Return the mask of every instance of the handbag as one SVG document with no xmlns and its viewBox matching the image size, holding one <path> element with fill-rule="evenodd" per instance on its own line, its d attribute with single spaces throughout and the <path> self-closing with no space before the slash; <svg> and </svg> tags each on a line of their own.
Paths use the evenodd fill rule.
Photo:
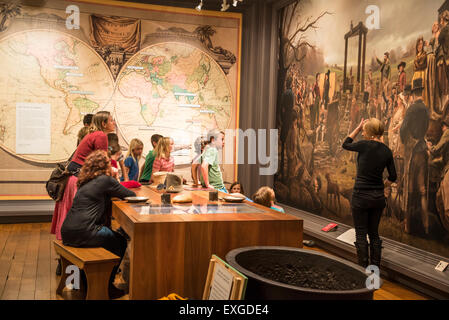
<svg viewBox="0 0 449 320">
<path fill-rule="evenodd" d="M 55 169 L 52 172 L 49 179 L 46 183 L 46 189 L 48 194 L 54 201 L 58 201 L 62 200 L 64 193 L 65 188 L 67 184 L 68 180 L 72 173 L 67 170 L 68 165 L 69 165 L 74 154 L 74 152 L 71 157 L 65 162 L 57 164 Z"/>
</svg>

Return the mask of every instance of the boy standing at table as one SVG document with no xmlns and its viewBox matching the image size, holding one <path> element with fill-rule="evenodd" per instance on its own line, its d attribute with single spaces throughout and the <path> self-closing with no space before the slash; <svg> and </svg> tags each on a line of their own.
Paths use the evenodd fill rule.
<svg viewBox="0 0 449 320">
<path fill-rule="evenodd" d="M 139 180 L 141 182 L 149 182 L 152 174 L 153 163 L 155 159 L 155 157 L 154 150 L 158 142 L 162 137 L 163 136 L 159 134 L 155 134 L 151 136 L 151 143 L 153 147 L 153 150 L 152 150 L 148 153 L 146 157 L 145 162 L 140 171 L 142 173 Z"/>
<path fill-rule="evenodd" d="M 220 169 L 218 156 L 224 145 L 224 132 L 216 130 L 211 130 L 207 136 L 207 140 L 209 143 L 205 148 L 202 158 L 201 171 L 204 182 L 205 187 L 210 188 L 214 188 L 218 190 L 223 192 L 228 193 L 223 182 L 222 174 Z"/>
</svg>

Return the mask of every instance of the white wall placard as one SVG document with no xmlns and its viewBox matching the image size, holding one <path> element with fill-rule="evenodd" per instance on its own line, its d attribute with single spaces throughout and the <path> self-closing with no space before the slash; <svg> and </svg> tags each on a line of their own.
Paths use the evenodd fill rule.
<svg viewBox="0 0 449 320">
<path fill-rule="evenodd" d="M 20 103 L 16 103 L 16 154 L 51 154 L 51 104 L 31 103 L 26 103 L 22 102 Z"/>
</svg>

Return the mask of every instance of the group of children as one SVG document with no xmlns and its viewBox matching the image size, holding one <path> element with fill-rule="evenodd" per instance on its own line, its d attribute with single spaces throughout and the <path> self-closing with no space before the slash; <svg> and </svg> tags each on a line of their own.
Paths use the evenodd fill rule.
<svg viewBox="0 0 449 320">
<path fill-rule="evenodd" d="M 122 154 L 122 149 L 119 144 L 119 140 L 117 134 L 113 133 L 108 133 L 108 152 L 113 170 L 114 177 L 122 181 L 137 181 L 143 183 L 151 183 L 154 181 L 153 177 L 156 172 L 173 172 L 175 164 L 172 152 L 182 149 L 190 148 L 190 145 L 175 146 L 173 139 L 157 134 L 152 135 L 151 139 L 152 149 L 146 156 L 144 164 L 139 167 L 139 161 L 141 160 L 144 144 L 140 139 L 132 139 L 130 143 L 128 151 L 125 157 Z M 219 165 L 219 150 L 223 148 L 224 144 L 224 133 L 217 130 L 211 130 L 206 137 L 199 137 L 195 142 L 194 147 L 196 155 L 192 161 L 191 172 L 194 186 L 201 185 L 206 188 L 212 188 L 227 193 L 236 193 L 245 194 L 241 182 L 235 182 L 230 186 L 229 190 L 225 187 L 221 172 Z M 266 186 L 261 188 L 248 200 L 281 212 L 285 212 L 282 208 L 275 205 L 275 195 L 274 190 Z M 82 140 L 84 132 L 80 131 L 78 139 Z"/>
</svg>

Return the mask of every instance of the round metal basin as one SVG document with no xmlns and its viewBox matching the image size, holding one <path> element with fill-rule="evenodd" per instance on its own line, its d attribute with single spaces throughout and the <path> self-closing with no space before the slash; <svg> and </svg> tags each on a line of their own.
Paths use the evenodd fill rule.
<svg viewBox="0 0 449 320">
<path fill-rule="evenodd" d="M 326 300 L 345 299 L 356 299 L 371 300 L 375 290 L 366 288 L 367 275 L 362 267 L 344 260 L 314 251 L 287 247 L 278 247 L 265 246 L 261 247 L 245 247 L 232 250 L 226 256 L 227 263 L 248 277 L 248 281 L 245 298 L 249 300 L 262 300 L 266 299 L 289 300 L 312 299 Z"/>
</svg>

